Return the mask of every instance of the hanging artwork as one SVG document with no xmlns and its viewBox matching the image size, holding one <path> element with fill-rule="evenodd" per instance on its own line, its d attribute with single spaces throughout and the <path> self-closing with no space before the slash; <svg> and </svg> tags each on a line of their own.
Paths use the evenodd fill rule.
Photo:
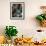
<svg viewBox="0 0 46 46">
<path fill-rule="evenodd" d="M 25 16 L 25 6 L 24 2 L 10 2 L 10 19 L 15 20 L 24 20 Z"/>
</svg>

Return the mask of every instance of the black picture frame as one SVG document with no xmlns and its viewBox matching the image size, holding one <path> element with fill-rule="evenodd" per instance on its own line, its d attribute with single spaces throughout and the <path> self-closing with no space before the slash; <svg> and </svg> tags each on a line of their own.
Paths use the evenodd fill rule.
<svg viewBox="0 0 46 46">
<path fill-rule="evenodd" d="M 23 2 L 10 2 L 10 19 L 13 20 L 24 20 L 25 16 L 25 3 Z"/>
</svg>

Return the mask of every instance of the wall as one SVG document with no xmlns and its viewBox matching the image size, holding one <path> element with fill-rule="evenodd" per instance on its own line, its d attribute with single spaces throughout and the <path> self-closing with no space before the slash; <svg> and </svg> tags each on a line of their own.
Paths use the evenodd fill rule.
<svg viewBox="0 0 46 46">
<path fill-rule="evenodd" d="M 6 25 L 15 25 L 17 27 L 18 31 L 19 31 L 18 36 L 21 36 L 23 34 L 25 36 L 31 36 L 31 33 L 32 35 L 35 31 L 36 33 L 36 29 L 41 29 L 46 30 L 46 29 L 39 26 L 35 18 L 35 16 L 41 13 L 40 6 L 45 5 L 46 5 L 46 0 L 0 0 L 0 34 L 4 34 L 4 29 Z M 25 20 L 10 20 L 10 2 L 23 2 L 21 1 L 25 2 Z"/>
</svg>

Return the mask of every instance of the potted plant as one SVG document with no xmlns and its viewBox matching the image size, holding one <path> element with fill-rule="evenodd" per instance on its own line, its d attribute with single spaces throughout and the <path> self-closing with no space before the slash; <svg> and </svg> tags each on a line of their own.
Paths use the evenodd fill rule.
<svg viewBox="0 0 46 46">
<path fill-rule="evenodd" d="M 40 7 L 42 11 L 42 14 L 41 14 L 37 16 L 36 17 L 37 21 L 38 19 L 39 21 L 41 25 L 41 26 L 46 27 L 46 6 L 42 6 Z"/>
<path fill-rule="evenodd" d="M 5 34 L 8 38 L 8 42 L 10 42 L 12 37 L 13 36 L 17 36 L 18 31 L 17 30 L 15 26 L 6 26 L 5 33 Z"/>
<path fill-rule="evenodd" d="M 41 26 L 46 27 L 46 14 L 42 14 L 35 17 L 37 18 L 35 19 L 39 20 L 39 21 L 41 25 Z"/>
</svg>

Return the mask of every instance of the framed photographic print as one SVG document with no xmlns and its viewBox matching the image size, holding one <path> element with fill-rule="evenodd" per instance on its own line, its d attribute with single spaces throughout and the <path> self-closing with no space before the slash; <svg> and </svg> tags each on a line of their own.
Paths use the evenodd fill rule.
<svg viewBox="0 0 46 46">
<path fill-rule="evenodd" d="M 10 19 L 15 20 L 24 20 L 25 16 L 25 6 L 24 2 L 10 2 Z"/>
</svg>

